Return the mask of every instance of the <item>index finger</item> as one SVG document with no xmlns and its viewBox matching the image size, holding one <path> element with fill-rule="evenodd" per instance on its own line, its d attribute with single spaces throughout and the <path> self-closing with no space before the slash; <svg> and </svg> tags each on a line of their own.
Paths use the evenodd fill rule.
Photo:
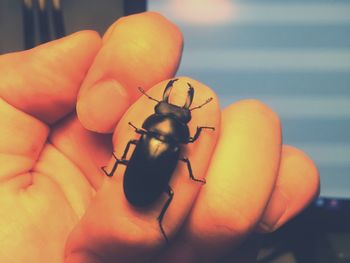
<svg viewBox="0 0 350 263">
<path fill-rule="evenodd" d="M 131 122 L 137 128 L 143 129 L 145 120 L 150 116 L 159 117 L 154 110 L 155 102 L 144 96 L 131 106 L 120 121 L 114 134 L 114 152 L 118 162 L 113 158 L 106 170 L 111 177 L 105 177 L 104 183 L 92 201 L 84 216 L 69 237 L 66 252 L 67 262 L 84 262 L 77 260 L 84 258 L 87 253 L 93 253 L 103 259 L 96 262 L 105 262 L 110 259 L 117 258 L 121 262 L 138 262 L 151 256 L 161 248 L 167 238 L 172 238 L 180 228 L 190 211 L 199 191 L 203 184 L 197 180 L 203 178 L 207 169 L 219 135 L 220 113 L 218 99 L 210 88 L 199 82 L 186 77 L 179 77 L 171 92 L 169 100 L 172 106 L 176 105 L 181 106 L 186 101 L 190 83 L 194 90 L 193 106 L 189 110 L 199 109 L 190 114 L 191 118 L 185 123 L 181 118 L 181 125 L 188 126 L 190 133 L 190 138 L 183 138 L 187 141 L 180 143 L 172 132 L 166 132 L 171 122 L 172 117 L 168 117 L 162 126 L 162 131 L 155 132 L 151 129 L 145 130 L 146 138 L 151 140 L 158 152 L 168 146 L 182 149 L 178 156 L 171 155 L 169 163 L 169 158 L 162 158 L 150 159 L 145 153 L 142 160 L 138 158 L 137 165 L 143 167 L 142 172 L 133 170 L 133 175 L 138 174 L 137 181 L 133 186 L 132 192 L 144 191 L 150 194 L 154 193 L 147 181 L 154 182 L 155 165 L 161 170 L 164 177 L 168 176 L 162 166 L 163 161 L 170 166 L 171 162 L 176 165 L 175 172 L 170 174 L 169 180 L 157 200 L 145 207 L 131 202 L 126 196 L 124 184 L 127 170 L 135 168 L 135 159 L 132 157 L 137 149 L 143 151 L 144 136 L 136 133 L 133 127 L 127 123 Z M 167 81 L 158 84 L 148 92 L 148 96 L 160 101 Z M 214 132 L 210 130 L 204 130 L 200 136 L 196 135 L 196 125 L 217 128 Z M 140 148 L 132 144 L 128 153 L 128 142 L 135 141 L 142 144 Z M 121 164 L 120 159 L 128 162 L 127 168 L 123 165 L 118 165 L 117 169 L 112 169 L 117 163 Z M 188 157 L 192 169 L 187 166 L 182 157 Z M 204 107 L 198 108 L 210 98 L 214 99 Z M 174 117 L 173 121 L 180 123 L 180 118 Z M 168 188 L 172 189 L 172 195 L 167 192 Z M 163 189 L 156 186 L 156 191 Z M 130 168 L 131 161 L 134 165 Z M 175 116 L 170 114 L 166 116 Z"/>
<path fill-rule="evenodd" d="M 122 18 L 115 22 L 107 31 L 104 37 L 104 43 L 89 71 L 83 83 L 78 97 L 77 110 L 78 116 L 82 124 L 88 129 L 100 132 L 112 132 L 120 118 L 126 110 L 140 95 L 138 91 L 138 86 L 146 90 L 165 79 L 171 78 L 175 74 L 181 57 L 183 41 L 181 33 L 177 27 L 165 18 L 159 14 L 154 12 L 146 12 L 139 14 L 133 15 Z"/>
</svg>

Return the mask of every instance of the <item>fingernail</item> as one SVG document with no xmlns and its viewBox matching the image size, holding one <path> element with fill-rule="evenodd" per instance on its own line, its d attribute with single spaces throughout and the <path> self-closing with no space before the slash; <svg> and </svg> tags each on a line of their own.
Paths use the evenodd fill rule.
<svg viewBox="0 0 350 263">
<path fill-rule="evenodd" d="M 77 107 L 78 118 L 87 129 L 100 132 L 112 132 L 114 129 L 117 123 L 129 106 L 129 96 L 124 87 L 117 81 L 113 79 L 109 79 L 97 82 L 84 93 L 78 100 Z"/>
<path fill-rule="evenodd" d="M 101 258 L 96 255 L 96 254 L 88 252 L 76 252 L 72 253 L 66 258 L 65 263 L 101 263 L 103 262 Z"/>
<path fill-rule="evenodd" d="M 288 202 L 286 195 L 277 188 L 274 191 L 271 197 L 264 214 L 257 228 L 257 232 L 271 232 L 275 230 L 279 221 L 287 210 Z"/>
</svg>

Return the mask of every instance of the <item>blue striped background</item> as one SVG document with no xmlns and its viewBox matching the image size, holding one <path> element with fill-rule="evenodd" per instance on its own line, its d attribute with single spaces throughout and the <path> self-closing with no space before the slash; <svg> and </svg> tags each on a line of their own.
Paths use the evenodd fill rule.
<svg viewBox="0 0 350 263">
<path fill-rule="evenodd" d="M 350 2 L 346 0 L 264 0 L 243 0 L 230 2 L 243 13 L 223 24 L 196 25 L 182 19 L 170 7 L 175 0 L 160 1 L 149 0 L 149 10 L 159 11 L 179 25 L 184 35 L 185 43 L 183 58 L 178 74 L 190 76 L 203 82 L 216 90 L 223 106 L 243 98 L 256 98 L 265 102 L 277 112 L 282 120 L 285 143 L 294 145 L 306 151 L 317 163 L 321 176 L 321 195 L 325 197 L 350 198 Z"/>
</svg>

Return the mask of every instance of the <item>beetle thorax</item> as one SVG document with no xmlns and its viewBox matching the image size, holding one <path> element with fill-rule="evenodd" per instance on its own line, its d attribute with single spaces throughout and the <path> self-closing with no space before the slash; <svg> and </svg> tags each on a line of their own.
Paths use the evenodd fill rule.
<svg viewBox="0 0 350 263">
<path fill-rule="evenodd" d="M 168 115 L 154 114 L 146 119 L 142 127 L 155 137 L 163 141 L 178 143 L 186 143 L 189 138 L 189 129 L 186 123 L 181 122 L 176 118 L 172 115 L 166 116 Z"/>
</svg>

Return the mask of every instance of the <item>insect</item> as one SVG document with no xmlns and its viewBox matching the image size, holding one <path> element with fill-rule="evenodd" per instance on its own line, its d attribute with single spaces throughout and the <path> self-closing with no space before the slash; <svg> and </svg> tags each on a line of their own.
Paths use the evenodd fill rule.
<svg viewBox="0 0 350 263">
<path fill-rule="evenodd" d="M 174 82 L 179 79 L 172 79 L 167 84 L 164 90 L 162 100 L 160 101 L 151 97 L 141 88 L 138 89 L 150 99 L 157 102 L 157 104 L 154 109 L 155 113 L 149 116 L 143 123 L 142 128 L 138 128 L 130 122 L 128 123 L 136 130 L 134 131 L 142 136 L 137 140 L 130 140 L 127 144 L 121 158 L 119 158 L 113 154 L 116 161 L 110 172 L 106 172 L 105 167 L 101 167 L 107 176 L 113 176 L 119 164 L 126 165 L 123 184 L 124 192 L 129 203 L 136 207 L 144 207 L 150 205 L 155 202 L 164 192 L 169 196 L 157 218 L 162 235 L 168 243 L 168 240 L 162 225 L 163 218 L 174 196 L 174 192 L 168 184 L 171 177 L 179 161 L 185 162 L 188 169 L 190 180 L 205 184 L 205 179 L 197 179 L 193 174 L 190 162 L 188 158 L 180 156 L 182 145 L 195 142 L 203 129 L 209 129 L 214 130 L 214 128 L 205 126 L 197 127 L 196 133 L 191 138 L 188 124 L 191 119 L 191 111 L 198 109 L 210 102 L 212 98 L 207 99 L 204 103 L 196 107 L 190 108 L 194 95 L 194 89 L 189 82 L 187 83 L 189 87 L 185 104 L 182 107 L 169 103 L 169 96 Z M 125 159 L 132 144 L 136 146 L 129 160 Z"/>
</svg>

